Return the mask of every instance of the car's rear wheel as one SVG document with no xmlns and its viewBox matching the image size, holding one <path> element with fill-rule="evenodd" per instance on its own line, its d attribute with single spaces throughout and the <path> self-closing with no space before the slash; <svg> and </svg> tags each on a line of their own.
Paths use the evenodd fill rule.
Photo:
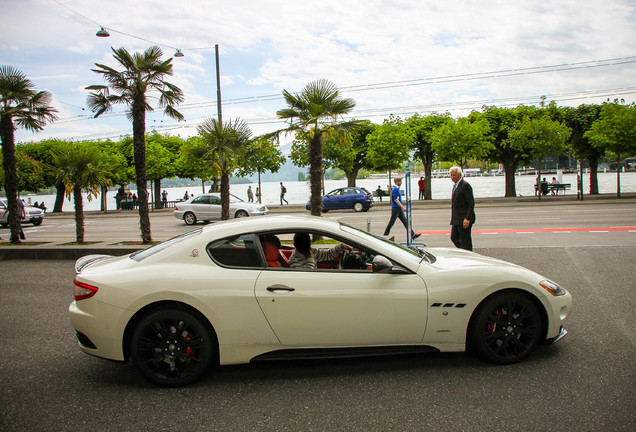
<svg viewBox="0 0 636 432">
<path fill-rule="evenodd" d="M 500 364 L 508 364 L 520 361 L 532 352 L 540 341 L 543 327 L 541 315 L 536 303 L 527 295 L 513 290 L 494 295 L 485 301 L 479 308 L 471 321 L 468 335 L 470 347 L 481 357 L 492 362 Z"/>
<path fill-rule="evenodd" d="M 360 202 L 355 202 L 353 206 L 354 211 L 359 212 L 363 211 L 364 209 L 364 205 Z"/>
<path fill-rule="evenodd" d="M 250 215 L 244 210 L 238 210 L 235 214 L 235 218 L 238 218 L 247 217 Z"/>
<path fill-rule="evenodd" d="M 184 310 L 170 308 L 155 310 L 139 322 L 132 335 L 131 355 L 133 363 L 146 378 L 155 384 L 168 387 L 182 386 L 190 383 L 199 378 L 209 367 L 216 348 L 213 338 L 201 319 Z"/>
<path fill-rule="evenodd" d="M 188 212 L 184 214 L 183 218 L 184 222 L 188 225 L 192 225 L 196 224 L 197 220 L 196 216 L 192 212 Z"/>
</svg>

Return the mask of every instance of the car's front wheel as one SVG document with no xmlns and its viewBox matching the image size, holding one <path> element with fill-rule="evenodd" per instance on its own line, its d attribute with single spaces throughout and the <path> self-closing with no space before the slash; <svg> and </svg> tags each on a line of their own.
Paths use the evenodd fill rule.
<svg viewBox="0 0 636 432">
<path fill-rule="evenodd" d="M 35 226 L 38 226 L 42 224 L 43 221 L 40 219 L 41 220 L 36 220 L 31 223 Z"/>
<path fill-rule="evenodd" d="M 534 301 L 526 294 L 513 291 L 508 291 L 493 295 L 480 306 L 472 320 L 469 329 L 468 340 L 471 347 L 480 357 L 498 364 L 508 364 L 518 362 L 527 356 L 535 349 L 541 338 L 543 326 L 540 312 Z"/>
<path fill-rule="evenodd" d="M 197 220 L 196 216 L 192 212 L 188 212 L 184 214 L 183 218 L 184 222 L 188 225 L 192 225 L 196 224 Z"/>
<path fill-rule="evenodd" d="M 364 205 L 360 202 L 356 202 L 353 206 L 354 211 L 359 212 L 363 211 L 364 209 Z"/>
<path fill-rule="evenodd" d="M 235 218 L 238 218 L 247 217 L 250 215 L 244 210 L 238 210 L 235 214 Z"/>
<path fill-rule="evenodd" d="M 167 308 L 154 311 L 140 321 L 132 335 L 131 353 L 132 361 L 139 371 L 149 380 L 155 384 L 168 387 L 174 387 L 186 385 L 198 379 L 209 367 L 216 348 L 213 337 L 200 319 L 187 311 L 174 308 Z"/>
</svg>

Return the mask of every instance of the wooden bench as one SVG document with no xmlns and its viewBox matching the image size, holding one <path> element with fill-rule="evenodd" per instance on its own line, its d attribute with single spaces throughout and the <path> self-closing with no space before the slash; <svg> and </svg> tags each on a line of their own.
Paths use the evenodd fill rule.
<svg viewBox="0 0 636 432">
<path fill-rule="evenodd" d="M 544 191 L 543 195 L 547 195 L 548 192 L 552 192 L 553 195 L 558 195 L 559 191 L 563 191 L 564 193 L 568 190 L 571 190 L 571 184 L 567 183 L 562 183 L 564 184 L 558 184 L 554 185 L 550 184 L 547 185 L 548 187 L 546 191 Z M 534 187 L 535 191 L 536 196 L 540 187 L 540 186 L 535 185 Z"/>
</svg>

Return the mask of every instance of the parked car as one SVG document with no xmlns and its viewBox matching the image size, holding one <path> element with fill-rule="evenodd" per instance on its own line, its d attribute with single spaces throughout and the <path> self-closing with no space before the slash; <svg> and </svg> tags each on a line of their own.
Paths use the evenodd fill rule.
<svg viewBox="0 0 636 432">
<path fill-rule="evenodd" d="M 21 222 L 22 223 L 31 223 L 35 226 L 41 225 L 44 219 L 45 213 L 41 208 L 33 207 L 28 205 L 23 201 L 24 204 L 25 214 Z M 4 226 L 8 226 L 8 204 L 6 199 L 2 199 L 0 202 L 0 225 Z"/>
<path fill-rule="evenodd" d="M 200 221 L 207 222 L 221 219 L 221 199 L 220 194 L 210 193 L 193 197 L 183 202 L 179 202 L 175 204 L 174 215 L 176 218 L 181 219 L 188 225 L 193 225 Z M 248 203 L 233 195 L 230 195 L 230 218 L 237 218 L 260 215 L 264 215 L 270 212 L 265 205 L 255 203 Z"/>
<path fill-rule="evenodd" d="M 74 299 L 68 310 L 82 352 L 120 362 L 131 361 L 148 380 L 163 387 L 185 385 L 200 377 L 212 365 L 240 364 L 261 360 L 312 358 L 395 353 L 457 351 L 469 348 L 486 360 L 500 364 L 517 363 L 532 353 L 541 343 L 554 343 L 567 333 L 563 327 L 572 305 L 571 295 L 559 285 L 528 269 L 461 249 L 416 247 L 408 248 L 350 226 L 314 216 L 281 215 L 272 217 L 225 221 L 199 228 L 141 251 L 122 257 L 94 255 L 81 258 L 75 263 Z M 298 232 L 321 236 L 322 242 L 314 247 L 331 247 L 342 242 L 354 248 L 328 259 L 313 269 L 287 267 L 292 250 L 291 241 Z"/>
<path fill-rule="evenodd" d="M 340 209 L 354 209 L 356 212 L 367 211 L 374 205 L 374 202 L 372 194 L 362 187 L 347 187 L 335 189 L 323 197 L 323 212 Z M 311 210 L 310 201 L 308 201 L 306 205 L 307 210 Z"/>
</svg>

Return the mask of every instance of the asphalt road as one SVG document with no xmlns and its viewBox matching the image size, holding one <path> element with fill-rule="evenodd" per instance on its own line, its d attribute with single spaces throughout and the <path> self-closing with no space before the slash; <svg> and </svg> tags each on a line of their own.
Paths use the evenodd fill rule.
<svg viewBox="0 0 636 432">
<path fill-rule="evenodd" d="M 528 202 L 504 202 L 478 203 L 476 210 L 477 222 L 473 228 L 473 241 L 475 249 L 499 247 L 553 246 L 636 245 L 636 198 L 623 200 Z M 87 215 L 85 225 L 85 241 L 100 242 L 95 246 L 140 241 L 138 212 L 120 212 L 105 214 L 97 213 Z M 417 202 L 412 213 L 413 228 L 422 235 L 419 241 L 431 246 L 452 246 L 449 237 L 450 210 L 448 203 L 438 202 L 425 203 Z M 41 248 L 75 241 L 75 221 L 71 215 L 47 215 L 43 224 L 36 227 L 24 225 L 27 242 L 42 242 Z M 350 211 L 331 211 L 322 216 L 330 219 L 339 220 L 381 236 L 390 216 L 389 207 L 385 205 L 372 208 L 369 212 L 357 213 Z M 165 240 L 192 229 L 181 220 L 175 218 L 169 210 L 150 213 L 153 240 Z M 268 218 L 284 212 L 308 215 L 303 206 L 273 206 Z M 406 242 L 406 230 L 398 221 L 390 233 L 399 242 Z M 1 228 L 0 236 L 7 240 L 9 236 L 9 228 Z"/>
<path fill-rule="evenodd" d="M 634 365 L 636 338 L 635 302 L 636 234 L 623 232 L 623 243 L 603 237 L 588 237 L 589 232 L 575 232 L 551 238 L 567 239 L 573 245 L 482 247 L 481 253 L 521 264 L 561 283 L 573 293 L 574 305 L 567 327 L 570 334 L 554 346 L 544 347 L 519 365 L 493 366 L 464 353 L 415 355 L 357 359 L 287 362 L 223 367 L 209 373 L 204 379 L 184 389 L 157 389 L 143 380 L 131 367 L 91 357 L 79 351 L 67 315 L 67 308 L 72 299 L 73 261 L 4 260 L 0 262 L 0 328 L 4 334 L 0 359 L 0 431 L 171 431 L 175 430 L 238 431 L 480 431 L 492 430 L 521 431 L 636 431 L 636 379 Z"/>
</svg>

